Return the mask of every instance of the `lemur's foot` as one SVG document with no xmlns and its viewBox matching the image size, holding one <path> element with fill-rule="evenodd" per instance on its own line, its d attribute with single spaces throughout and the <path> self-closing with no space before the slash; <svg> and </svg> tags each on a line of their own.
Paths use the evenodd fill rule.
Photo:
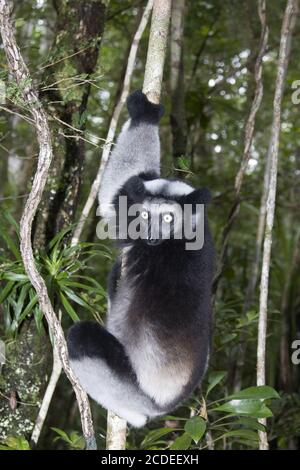
<svg viewBox="0 0 300 470">
<path fill-rule="evenodd" d="M 130 116 L 133 121 L 139 121 L 148 122 L 153 124 L 157 124 L 164 113 L 164 107 L 160 104 L 155 104 L 150 102 L 145 94 L 141 90 L 137 90 L 130 95 L 127 100 L 127 106 Z"/>
</svg>

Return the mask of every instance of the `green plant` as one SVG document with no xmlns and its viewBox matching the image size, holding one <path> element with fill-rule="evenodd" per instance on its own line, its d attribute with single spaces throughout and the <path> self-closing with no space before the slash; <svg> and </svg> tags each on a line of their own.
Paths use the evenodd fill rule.
<svg viewBox="0 0 300 470">
<path fill-rule="evenodd" d="M 58 428 L 54 427 L 50 428 L 57 434 L 59 435 L 52 440 L 55 442 L 60 440 L 66 443 L 67 443 L 68 448 L 71 450 L 83 450 L 85 447 L 85 441 L 82 435 L 79 435 L 77 431 L 71 431 L 69 435 L 64 431 Z"/>
<path fill-rule="evenodd" d="M 92 275 L 82 274 L 91 271 L 89 263 L 92 258 L 98 256 L 110 258 L 110 251 L 102 245 L 95 243 L 80 243 L 74 246 L 65 243 L 65 236 L 71 229 L 70 227 L 56 235 L 46 248 L 35 253 L 35 258 L 39 269 L 45 280 L 51 300 L 55 306 L 57 306 L 70 316 L 73 321 L 78 321 L 79 317 L 75 309 L 75 305 L 93 315 L 97 321 L 101 321 L 101 316 L 105 309 L 106 299 L 106 293 L 100 283 L 96 281 Z M 30 316 L 34 317 L 38 330 L 41 330 L 43 316 L 38 304 L 37 296 L 25 272 L 18 245 L 19 232 L 17 224 L 9 214 L 4 212 L 0 224 L 0 236 L 6 245 L 7 251 L 0 251 L 0 303 L 3 307 L 5 335 L 10 336 L 16 334 L 23 321 Z"/>
<path fill-rule="evenodd" d="M 6 438 L 2 444 L 0 444 L 0 450 L 30 450 L 30 447 L 28 442 L 23 436 L 19 436 L 13 437 L 14 436 L 10 436 Z"/>
</svg>

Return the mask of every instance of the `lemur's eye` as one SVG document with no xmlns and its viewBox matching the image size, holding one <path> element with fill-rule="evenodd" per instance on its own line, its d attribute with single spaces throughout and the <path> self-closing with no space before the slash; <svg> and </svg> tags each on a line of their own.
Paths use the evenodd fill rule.
<svg viewBox="0 0 300 470">
<path fill-rule="evenodd" d="M 165 214 L 163 217 L 164 222 L 169 223 L 171 223 L 173 219 L 173 216 L 172 215 L 168 213 L 169 214 Z"/>
<path fill-rule="evenodd" d="M 145 220 L 146 220 L 150 217 L 149 216 L 148 212 L 144 210 L 144 211 L 141 212 L 141 217 Z"/>
</svg>

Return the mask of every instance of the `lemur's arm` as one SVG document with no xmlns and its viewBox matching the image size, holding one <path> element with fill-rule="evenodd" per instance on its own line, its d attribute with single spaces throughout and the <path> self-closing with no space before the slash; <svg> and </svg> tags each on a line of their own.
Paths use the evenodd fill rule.
<svg viewBox="0 0 300 470">
<path fill-rule="evenodd" d="M 158 124 L 159 120 L 163 113 L 163 107 L 149 102 L 146 96 L 140 91 L 136 91 L 128 97 L 127 104 L 130 118 L 124 125 L 109 160 L 103 175 L 99 195 L 100 212 L 103 217 L 109 218 L 111 214 L 110 210 L 112 201 L 123 184 L 131 177 L 140 173 L 146 173 L 150 172 L 160 175 L 160 146 Z"/>
</svg>

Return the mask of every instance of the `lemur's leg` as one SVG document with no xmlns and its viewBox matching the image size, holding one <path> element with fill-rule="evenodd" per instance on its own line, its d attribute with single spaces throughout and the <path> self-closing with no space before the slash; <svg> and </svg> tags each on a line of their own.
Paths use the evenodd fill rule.
<svg viewBox="0 0 300 470">
<path fill-rule="evenodd" d="M 127 103 L 130 119 L 125 123 L 114 148 L 104 172 L 99 193 L 100 214 L 107 219 L 114 213 L 110 211 L 110 205 L 118 191 L 129 178 L 140 173 L 150 173 L 160 174 L 160 147 L 158 123 L 163 113 L 163 107 L 149 102 L 145 95 L 140 91 L 136 91 L 128 98 Z"/>
<path fill-rule="evenodd" d="M 151 399 L 139 389 L 133 369 L 121 343 L 104 328 L 95 322 L 83 321 L 77 323 L 70 328 L 67 340 L 71 366 L 75 373 L 80 383 L 90 396 L 105 408 L 111 410 L 124 418 L 131 424 L 138 427 L 144 425 L 148 416 L 155 416 L 161 414 Z"/>
</svg>

